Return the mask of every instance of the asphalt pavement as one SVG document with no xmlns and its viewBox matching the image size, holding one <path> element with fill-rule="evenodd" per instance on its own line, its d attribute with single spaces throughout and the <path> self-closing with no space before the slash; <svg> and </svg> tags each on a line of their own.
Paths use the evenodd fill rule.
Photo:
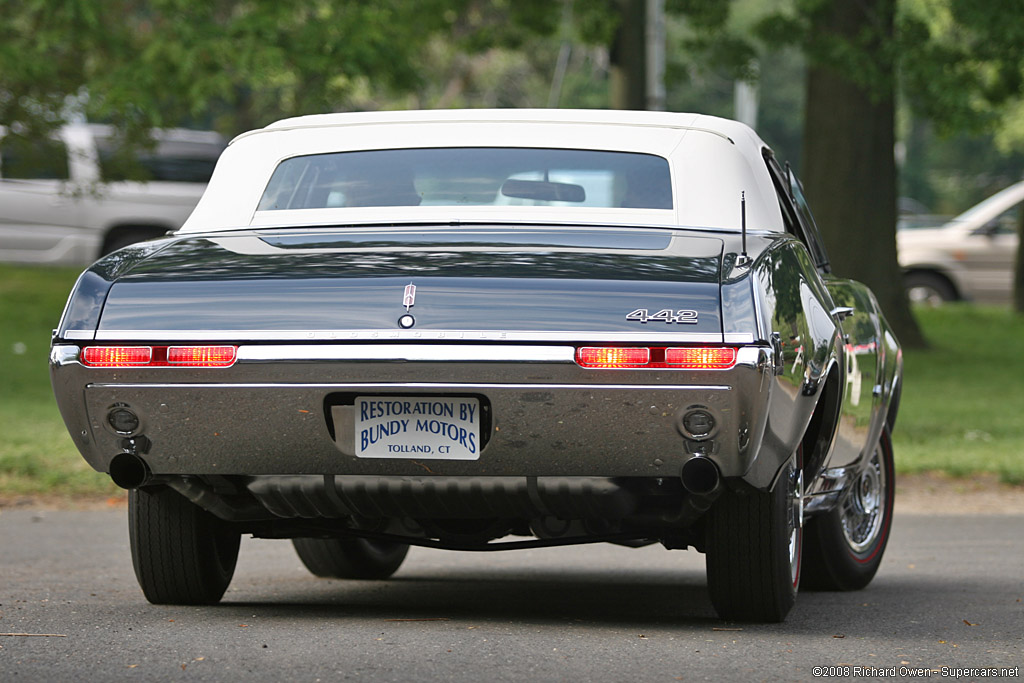
<svg viewBox="0 0 1024 683">
<path fill-rule="evenodd" d="M 716 619 L 706 592 L 703 556 L 693 552 L 596 546 L 473 554 L 414 548 L 392 581 L 371 582 L 316 579 L 303 568 L 287 541 L 244 539 L 237 574 L 221 605 L 209 607 L 153 606 L 145 601 L 132 575 L 124 510 L 58 511 L 0 509 L 0 669 L 0 681 L 521 681 L 817 680 L 828 675 L 883 680 L 930 673 L 932 679 L 954 680 L 948 667 L 1017 667 L 1015 681 L 1024 667 L 1024 516 L 897 514 L 886 558 L 876 579 L 866 590 L 852 593 L 801 593 L 786 623 L 776 625 L 731 624 Z M 958 680 L 991 680 L 977 671 Z"/>
</svg>

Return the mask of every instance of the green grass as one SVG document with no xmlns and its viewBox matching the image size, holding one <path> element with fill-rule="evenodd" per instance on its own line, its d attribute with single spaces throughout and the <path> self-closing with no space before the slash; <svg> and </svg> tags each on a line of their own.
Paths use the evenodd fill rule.
<svg viewBox="0 0 1024 683">
<path fill-rule="evenodd" d="M 943 471 L 955 476 L 967 476 L 976 472 L 994 473 L 1007 483 L 1024 484 L 1024 316 L 1015 315 L 1008 309 L 957 304 L 934 309 L 919 309 L 915 312 L 931 346 L 927 351 L 906 351 L 903 397 L 894 436 L 897 470 L 902 472 Z"/>
<path fill-rule="evenodd" d="M 1003 309 L 955 305 L 917 311 L 919 320 L 933 347 L 926 351 L 908 351 L 905 355 L 905 382 L 901 408 L 894 439 L 898 471 L 905 473 L 938 470 L 961 478 L 979 472 L 994 473 L 1007 483 L 1024 484 L 1024 318 Z M 68 436 L 51 394 L 47 364 L 50 330 L 57 325 L 66 298 L 78 274 L 78 269 L 0 266 L 0 495 L 106 496 L 118 492 L 107 476 L 95 473 L 81 457 Z"/>
<path fill-rule="evenodd" d="M 51 329 L 57 326 L 64 304 L 80 270 L 76 268 L 38 268 L 1 265 L 0 270 L 0 493 L 6 496 L 44 493 L 62 496 L 100 496 L 117 491 L 107 476 L 94 472 L 83 460 L 68 435 L 53 398 L 48 375 L 48 354 Z"/>
</svg>

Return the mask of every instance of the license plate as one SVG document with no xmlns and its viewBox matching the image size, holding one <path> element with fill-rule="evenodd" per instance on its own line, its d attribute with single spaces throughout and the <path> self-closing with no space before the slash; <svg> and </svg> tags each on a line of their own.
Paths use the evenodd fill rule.
<svg viewBox="0 0 1024 683">
<path fill-rule="evenodd" d="M 390 458 L 478 460 L 480 444 L 480 400 L 473 398 L 419 397 L 356 397 L 354 431 L 356 456 L 364 458 Z"/>
</svg>

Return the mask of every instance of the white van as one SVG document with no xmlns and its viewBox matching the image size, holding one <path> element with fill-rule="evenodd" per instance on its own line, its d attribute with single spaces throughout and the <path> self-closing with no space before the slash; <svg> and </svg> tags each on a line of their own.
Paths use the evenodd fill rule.
<svg viewBox="0 0 1024 683">
<path fill-rule="evenodd" d="M 103 255 L 128 244 L 164 234 L 181 226 L 200 198 L 226 141 L 216 132 L 171 129 L 154 132 L 155 147 L 136 153 L 128 164 L 119 152 L 114 127 L 95 124 L 75 124 L 62 127 L 52 139 L 30 141 L 9 134 L 0 126 L 0 261 L 49 264 L 88 264 Z M 141 175 L 146 180 L 126 180 Z"/>
</svg>

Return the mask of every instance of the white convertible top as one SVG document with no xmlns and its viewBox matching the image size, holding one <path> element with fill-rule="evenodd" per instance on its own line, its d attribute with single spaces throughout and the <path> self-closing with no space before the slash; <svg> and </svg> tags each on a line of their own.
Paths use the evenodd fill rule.
<svg viewBox="0 0 1024 683">
<path fill-rule="evenodd" d="M 749 126 L 730 120 L 698 114 L 634 111 L 543 109 L 477 109 L 323 114 L 285 119 L 236 137 L 223 153 L 204 196 L 180 232 L 224 231 L 244 228 L 430 222 L 544 223 L 684 226 L 736 230 L 740 228 L 740 195 L 745 192 L 748 230 L 784 231 L 778 200 L 762 156 L 765 145 Z M 512 147 L 597 150 L 653 154 L 669 160 L 674 196 L 673 209 L 604 208 L 563 206 L 418 206 L 328 208 L 256 211 L 261 197 L 278 163 L 292 157 L 335 152 L 440 147 Z"/>
</svg>

